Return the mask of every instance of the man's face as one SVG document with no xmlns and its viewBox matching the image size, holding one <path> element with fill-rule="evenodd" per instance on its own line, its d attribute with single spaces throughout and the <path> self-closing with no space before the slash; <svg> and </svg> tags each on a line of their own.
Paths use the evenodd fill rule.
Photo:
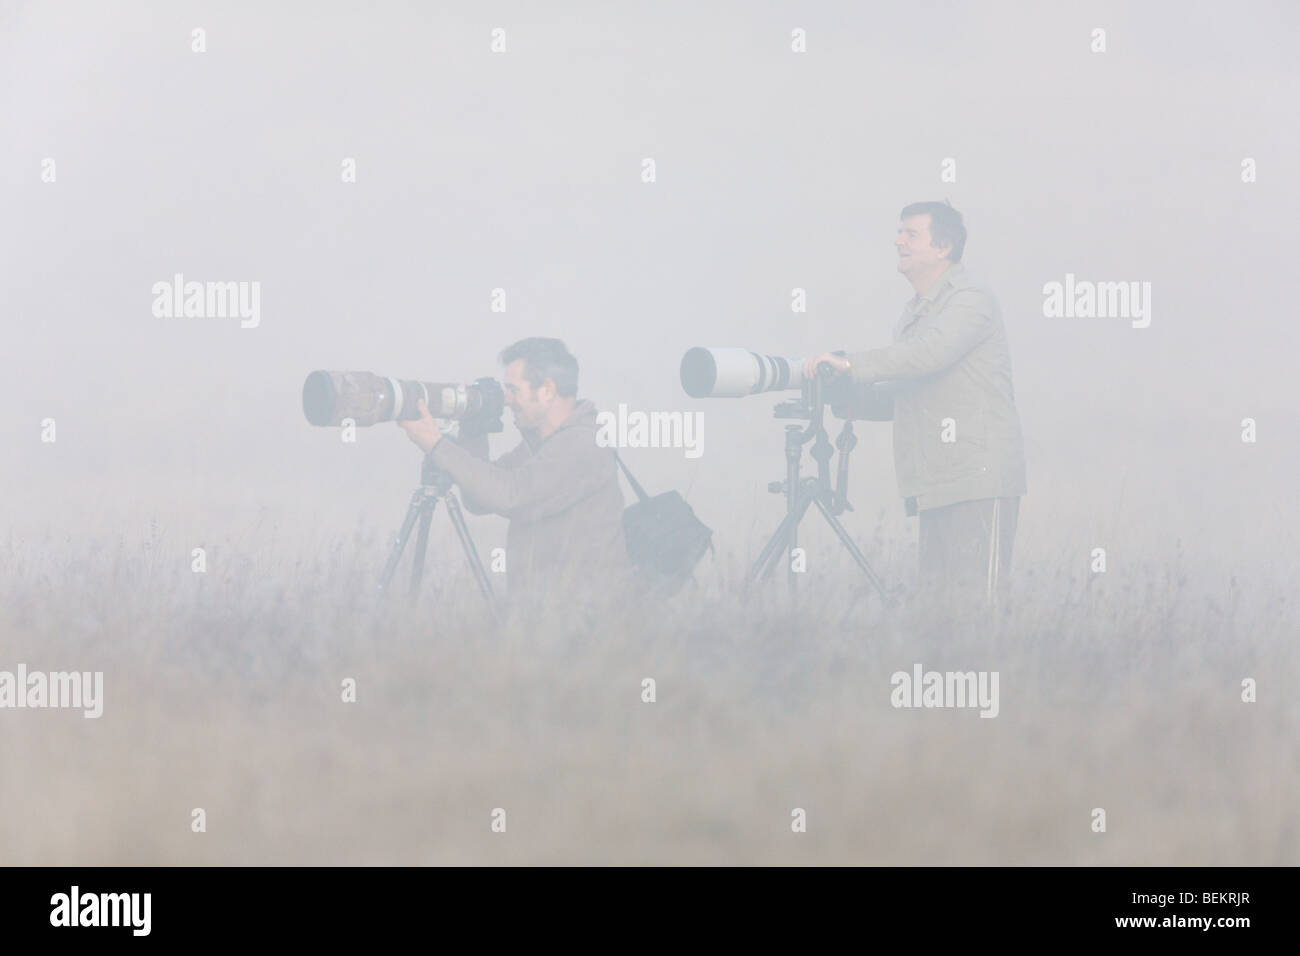
<svg viewBox="0 0 1300 956">
<path fill-rule="evenodd" d="M 555 396 L 553 383 L 548 379 L 535 389 L 525 377 L 525 363 L 523 359 L 517 359 L 506 367 L 503 385 L 506 406 L 512 410 L 516 426 L 520 429 L 535 429 L 544 421 L 549 407 Z"/>
<path fill-rule="evenodd" d="M 922 274 L 938 269 L 950 250 L 950 246 L 946 244 L 939 248 L 933 247 L 930 232 L 930 215 L 927 213 L 908 217 L 900 221 L 895 243 L 898 260 L 898 271 L 907 275 L 918 273 Z"/>
</svg>

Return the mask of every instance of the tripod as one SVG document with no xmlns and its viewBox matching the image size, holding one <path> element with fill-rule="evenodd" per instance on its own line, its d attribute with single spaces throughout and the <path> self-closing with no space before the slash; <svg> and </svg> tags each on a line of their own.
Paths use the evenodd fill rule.
<svg viewBox="0 0 1300 956">
<path fill-rule="evenodd" d="M 453 481 L 450 475 L 434 466 L 430 457 L 426 455 L 421 466 L 421 485 L 413 493 L 405 518 L 393 544 L 378 583 L 379 592 L 386 592 L 417 520 L 419 524 L 410 582 L 410 595 L 413 602 L 417 596 L 425 560 L 432 516 L 438 502 L 443 501 L 484 599 L 496 615 L 497 609 L 491 585 L 468 530 L 459 502 L 451 490 Z"/>
<path fill-rule="evenodd" d="M 834 447 L 839 453 L 836 488 L 831 487 L 829 462 L 834 452 L 823 422 L 825 407 L 824 385 L 829 380 L 830 370 L 823 367 L 811 382 L 804 382 L 801 400 L 778 404 L 774 414 L 781 418 L 807 418 L 808 426 L 785 425 L 786 477 L 784 481 L 769 482 L 768 491 L 786 496 L 787 512 L 751 567 L 745 579 L 746 591 L 758 580 L 769 578 L 776 565 L 796 547 L 798 528 L 810 506 L 815 506 L 830 526 L 855 563 L 886 605 L 891 607 L 896 604 L 862 552 L 837 517 L 846 510 L 853 510 L 846 497 L 849 457 L 857 442 L 851 418 L 846 418 Z M 810 441 L 814 442 L 810 453 L 817 465 L 818 476 L 801 477 L 800 469 L 803 446 Z M 792 595 L 796 590 L 798 572 L 790 561 L 788 568 L 788 580 Z"/>
</svg>

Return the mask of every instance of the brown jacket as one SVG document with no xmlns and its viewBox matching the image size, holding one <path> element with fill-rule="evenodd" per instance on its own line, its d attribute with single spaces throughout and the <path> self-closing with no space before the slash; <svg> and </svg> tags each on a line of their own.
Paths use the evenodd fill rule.
<svg viewBox="0 0 1300 956">
<path fill-rule="evenodd" d="M 891 346 L 847 355 L 854 384 L 893 392 L 894 452 L 899 492 L 906 500 L 908 514 L 970 500 L 1025 495 L 1027 490 L 1023 440 L 1015 399 L 1008 342 L 1000 307 L 992 292 L 957 263 L 949 266 L 925 296 L 916 295 L 906 305 Z"/>
<path fill-rule="evenodd" d="M 440 440 L 430 453 L 436 466 L 448 472 L 459 486 L 466 509 L 476 514 L 498 514 L 508 518 L 506 570 L 511 596 L 538 591 L 599 600 L 612 596 L 625 581 L 629 567 L 622 524 L 623 498 L 619 486 L 614 449 L 597 446 L 596 408 L 589 400 L 578 401 L 561 427 L 540 442 L 533 430 L 522 430 L 523 442 L 493 462 L 487 460 L 487 436 L 458 443 L 448 439 Z"/>
</svg>

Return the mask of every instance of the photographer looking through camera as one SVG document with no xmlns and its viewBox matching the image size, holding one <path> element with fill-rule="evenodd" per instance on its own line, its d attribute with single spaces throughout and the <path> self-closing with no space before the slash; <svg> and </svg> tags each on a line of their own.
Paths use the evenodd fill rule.
<svg viewBox="0 0 1300 956">
<path fill-rule="evenodd" d="M 627 582 L 628 562 L 622 522 L 623 506 L 614 451 L 596 444 L 596 408 L 590 400 L 577 400 L 578 362 L 559 339 L 533 337 L 516 342 L 502 352 L 505 403 L 511 410 L 523 441 L 494 461 L 488 461 L 488 436 L 479 429 L 464 427 L 456 439 L 444 436 L 422 400 L 419 420 L 398 422 L 399 428 L 459 485 L 465 507 L 474 514 L 499 514 L 509 519 L 505 568 L 512 602 L 522 596 L 596 604 L 619 597 Z"/>
</svg>

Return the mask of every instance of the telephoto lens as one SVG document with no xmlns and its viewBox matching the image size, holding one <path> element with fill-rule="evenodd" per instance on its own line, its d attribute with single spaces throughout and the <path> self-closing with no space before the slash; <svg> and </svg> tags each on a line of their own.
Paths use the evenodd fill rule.
<svg viewBox="0 0 1300 956">
<path fill-rule="evenodd" d="M 695 398 L 718 397 L 740 397 L 769 391 L 800 390 L 803 384 L 802 363 L 800 359 L 766 355 L 739 348 L 715 348 L 695 347 L 688 350 L 681 360 L 680 375 L 682 385 L 687 394 Z"/>
<path fill-rule="evenodd" d="M 418 403 L 424 399 L 433 418 L 490 421 L 500 418 L 504 408 L 504 398 L 500 384 L 491 378 L 480 378 L 472 384 L 439 383 L 383 377 L 370 372 L 317 370 L 308 375 L 303 385 L 303 409 L 308 422 L 317 426 L 337 426 L 349 419 L 357 426 L 368 426 L 387 421 L 419 419 Z"/>
</svg>

